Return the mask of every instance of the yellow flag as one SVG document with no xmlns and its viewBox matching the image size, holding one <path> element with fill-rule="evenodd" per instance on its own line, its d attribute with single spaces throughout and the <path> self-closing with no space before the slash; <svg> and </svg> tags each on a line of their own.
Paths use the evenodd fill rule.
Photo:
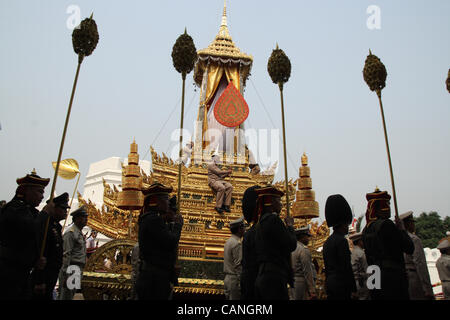
<svg viewBox="0 0 450 320">
<path fill-rule="evenodd" d="M 61 161 L 59 166 L 58 175 L 63 178 L 69 180 L 74 178 L 79 172 L 79 167 L 78 162 L 74 159 L 66 159 Z M 55 170 L 57 163 L 57 162 L 52 162 L 52 165 Z"/>
</svg>

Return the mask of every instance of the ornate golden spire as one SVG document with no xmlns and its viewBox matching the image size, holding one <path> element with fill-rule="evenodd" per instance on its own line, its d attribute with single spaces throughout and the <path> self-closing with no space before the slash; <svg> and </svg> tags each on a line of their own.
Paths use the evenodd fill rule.
<svg viewBox="0 0 450 320">
<path fill-rule="evenodd" d="M 306 152 L 304 152 L 301 158 L 302 167 L 303 166 L 307 166 L 308 164 L 308 158 L 305 153 Z"/>
<path fill-rule="evenodd" d="M 225 0 L 224 5 L 221 23 L 220 27 L 219 32 L 212 43 L 206 48 L 198 51 L 198 55 L 201 56 L 227 57 L 230 58 L 241 59 L 253 61 L 253 57 L 241 52 L 239 48 L 236 47 L 229 33 L 227 21 L 226 4 L 226 0 Z"/>
<path fill-rule="evenodd" d="M 222 26 L 227 27 L 227 23 L 226 8 L 226 0 L 224 0 L 224 7 L 223 12 L 222 19 L 221 28 Z"/>
<path fill-rule="evenodd" d="M 224 38 L 232 40 L 228 30 L 227 20 L 226 9 L 226 0 L 224 0 L 224 6 L 223 11 L 221 24 L 218 36 L 219 35 Z"/>
<path fill-rule="evenodd" d="M 294 218 L 315 218 L 319 216 L 319 206 L 317 201 L 315 201 L 315 193 L 312 189 L 312 181 L 310 177 L 310 169 L 308 166 L 308 158 L 305 152 L 304 152 L 301 158 L 302 165 L 299 170 L 298 190 L 296 196 L 296 200 L 293 205 L 292 209 Z"/>
<path fill-rule="evenodd" d="M 139 161 L 138 146 L 133 138 L 133 143 L 131 143 L 130 148 L 130 152 L 128 156 L 128 165 L 124 169 L 124 174 L 122 178 L 122 191 L 118 194 L 117 203 L 117 207 L 121 209 L 128 210 L 136 210 L 141 208 L 143 204 L 143 195 L 141 191 L 142 187 L 142 177 L 140 172 Z"/>
</svg>

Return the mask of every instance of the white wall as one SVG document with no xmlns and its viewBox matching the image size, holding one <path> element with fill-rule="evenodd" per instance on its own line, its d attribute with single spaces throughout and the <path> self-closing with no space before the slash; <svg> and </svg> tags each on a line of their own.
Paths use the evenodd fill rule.
<svg viewBox="0 0 450 320">
<path fill-rule="evenodd" d="M 90 164 L 88 172 L 86 178 L 84 186 L 83 197 L 86 201 L 89 199 L 95 204 L 98 209 L 101 209 L 101 205 L 103 204 L 103 194 L 104 188 L 102 178 L 107 183 L 111 185 L 114 184 L 121 190 L 119 186 L 122 182 L 122 172 L 121 159 L 118 157 L 111 157 L 106 159 Z"/>
<path fill-rule="evenodd" d="M 112 187 L 113 183 L 119 191 L 121 190 L 122 178 L 122 162 L 126 167 L 128 159 L 122 159 L 118 157 L 112 157 L 90 164 L 84 185 L 83 198 L 87 201 L 89 198 L 100 210 L 103 203 L 103 195 L 104 189 L 102 179 Z M 141 168 L 146 174 L 150 174 L 150 162 L 146 160 L 140 160 L 139 164 Z"/>
</svg>

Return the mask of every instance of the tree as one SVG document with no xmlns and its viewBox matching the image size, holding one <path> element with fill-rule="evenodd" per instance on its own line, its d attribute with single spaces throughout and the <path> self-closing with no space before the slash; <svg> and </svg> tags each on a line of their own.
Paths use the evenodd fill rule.
<svg viewBox="0 0 450 320">
<path fill-rule="evenodd" d="M 450 231 L 450 216 L 446 216 L 443 222 L 444 226 L 444 228 L 447 230 L 445 231 Z"/>
<path fill-rule="evenodd" d="M 446 236 L 446 232 L 450 224 L 450 218 L 446 217 L 443 221 L 438 213 L 433 211 L 427 214 L 428 213 L 423 212 L 419 217 L 415 219 L 416 234 L 422 241 L 423 247 L 436 248 L 436 247 L 441 239 Z"/>
</svg>

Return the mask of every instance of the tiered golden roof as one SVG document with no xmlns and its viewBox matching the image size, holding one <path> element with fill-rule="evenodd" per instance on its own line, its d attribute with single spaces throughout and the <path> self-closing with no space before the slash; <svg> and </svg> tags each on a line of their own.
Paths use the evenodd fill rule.
<svg viewBox="0 0 450 320">
<path fill-rule="evenodd" d="M 241 59 L 249 61 L 253 61 L 253 57 L 242 52 L 240 50 L 234 43 L 229 33 L 227 22 L 226 8 L 226 4 L 224 4 L 222 19 L 220 27 L 219 32 L 212 43 L 206 48 L 198 51 L 198 55 L 203 57 L 208 56 L 219 57 L 223 58 L 225 57 L 237 59 Z"/>
<path fill-rule="evenodd" d="M 317 201 L 315 201 L 315 191 L 312 190 L 312 181 L 310 177 L 310 169 L 308 166 L 308 159 L 305 152 L 301 158 L 302 165 L 299 170 L 298 190 L 296 196 L 296 200 L 293 205 L 293 218 L 315 218 L 319 217 L 319 206 Z"/>
<path fill-rule="evenodd" d="M 204 72 L 210 63 L 217 64 L 239 65 L 240 72 L 244 87 L 246 80 L 249 76 L 253 61 L 253 56 L 242 52 L 234 43 L 231 37 L 228 29 L 226 7 L 226 3 L 224 3 L 222 19 L 219 31 L 212 43 L 206 48 L 197 51 L 198 56 L 198 60 L 195 66 L 194 73 L 194 80 L 197 85 L 201 87 Z"/>
<path fill-rule="evenodd" d="M 122 191 L 118 194 L 117 203 L 117 207 L 121 209 L 128 210 L 137 210 L 141 208 L 143 204 L 142 183 L 142 178 L 140 172 L 139 162 L 138 147 L 134 140 L 130 147 L 130 152 L 128 156 L 128 164 L 125 168 L 124 173 L 122 184 Z"/>
</svg>

